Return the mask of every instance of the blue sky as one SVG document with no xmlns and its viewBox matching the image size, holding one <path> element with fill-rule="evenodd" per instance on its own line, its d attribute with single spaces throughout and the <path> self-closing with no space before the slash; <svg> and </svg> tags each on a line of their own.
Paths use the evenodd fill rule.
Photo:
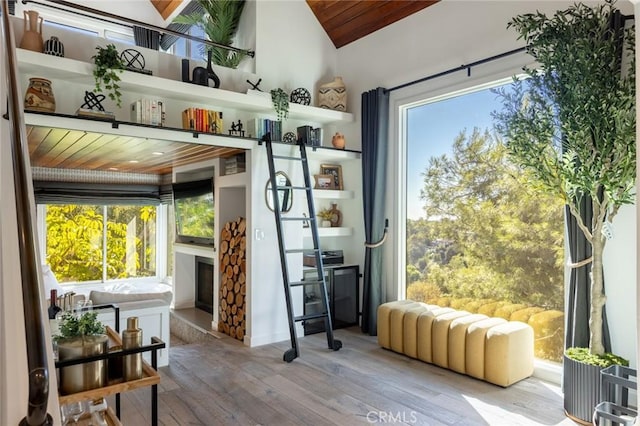
<svg viewBox="0 0 640 426">
<path fill-rule="evenodd" d="M 496 94 L 489 89 L 483 90 L 408 109 L 407 183 L 407 219 L 415 219 L 424 218 L 423 203 L 420 199 L 420 191 L 423 186 L 423 173 L 430 157 L 449 153 L 452 143 L 462 130 L 466 129 L 468 135 L 476 126 L 483 130 L 487 128 L 493 129 L 491 112 L 501 108 L 501 103 Z"/>
</svg>

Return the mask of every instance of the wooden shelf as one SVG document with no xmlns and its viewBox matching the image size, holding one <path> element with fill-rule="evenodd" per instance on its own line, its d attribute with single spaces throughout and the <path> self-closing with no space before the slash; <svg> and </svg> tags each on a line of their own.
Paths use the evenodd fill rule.
<svg viewBox="0 0 640 426">
<path fill-rule="evenodd" d="M 318 227 L 318 235 L 321 237 L 330 237 L 351 236 L 353 233 L 353 228 L 349 227 Z M 311 237 L 311 232 L 309 228 L 303 228 L 303 237 Z"/>
<path fill-rule="evenodd" d="M 107 386 L 90 390 L 67 395 L 59 395 L 60 406 L 68 403 L 99 398 L 140 388 L 154 385 L 160 383 L 160 375 L 150 366 L 143 360 L 142 366 L 143 376 L 141 379 L 123 382 L 122 379 L 110 382 Z M 107 325 L 107 334 L 109 337 L 109 346 L 121 346 L 122 343 L 119 335 Z"/>
<path fill-rule="evenodd" d="M 122 92 L 132 92 L 189 102 L 196 100 L 200 103 L 219 107 L 272 115 L 274 111 L 270 98 L 220 89 L 210 88 L 160 77 L 150 76 L 124 70 L 120 75 L 121 79 L 119 83 Z M 46 75 L 48 79 L 58 79 L 70 82 L 94 86 L 93 69 L 92 64 L 71 59 L 58 57 L 16 48 L 20 72 L 29 75 Z M 324 124 L 340 122 L 354 122 L 353 114 L 315 107 L 291 103 L 289 110 L 289 118 L 299 120 L 307 120 L 315 123 Z"/>
<path fill-rule="evenodd" d="M 122 426 L 122 424 L 113 411 L 111 407 L 108 407 L 105 413 L 105 420 L 109 426 Z M 91 417 L 85 414 L 78 422 L 78 426 L 92 426 Z"/>
<path fill-rule="evenodd" d="M 313 189 L 313 197 L 320 199 L 350 199 L 354 198 L 354 192 L 350 190 L 333 190 L 317 189 Z"/>
</svg>

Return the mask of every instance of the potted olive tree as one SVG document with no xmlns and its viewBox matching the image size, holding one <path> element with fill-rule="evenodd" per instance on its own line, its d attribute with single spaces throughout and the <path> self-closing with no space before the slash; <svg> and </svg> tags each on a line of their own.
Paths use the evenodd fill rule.
<svg viewBox="0 0 640 426">
<path fill-rule="evenodd" d="M 634 36 L 632 28 L 626 28 L 612 0 L 594 8 L 578 3 L 549 17 L 540 12 L 516 16 L 507 26 L 514 29 L 525 42 L 527 51 L 539 64 L 538 68 L 525 70 L 528 78 L 517 81 L 511 89 L 499 91 L 503 101 L 503 110 L 494 114 L 498 130 L 504 137 L 511 159 L 535 176 L 534 186 L 562 198 L 591 247 L 590 270 L 590 292 L 589 349 L 567 349 L 564 359 L 565 412 L 569 415 L 589 423 L 599 396 L 599 369 L 607 365 L 626 363 L 621 358 L 605 353 L 602 329 L 605 300 L 603 285 L 603 254 L 609 229 L 621 206 L 634 203 L 636 169 Z M 588 368 L 594 364 L 593 383 L 574 382 L 575 376 L 584 377 L 573 368 Z M 587 200 L 594 218 L 586 224 L 581 213 L 581 202 Z M 571 259 L 576 263 L 584 259 Z M 586 407 L 582 412 L 578 405 Z"/>
<path fill-rule="evenodd" d="M 108 348 L 108 337 L 105 333 L 105 327 L 97 318 L 97 311 L 88 311 L 81 314 L 69 312 L 65 312 L 59 321 L 59 333 L 55 338 L 58 348 L 59 360 L 62 361 L 107 353 Z M 69 394 L 105 386 L 107 378 L 107 369 L 106 360 L 101 360 L 88 363 L 64 367 L 60 371 L 60 389 L 62 394 Z"/>
</svg>

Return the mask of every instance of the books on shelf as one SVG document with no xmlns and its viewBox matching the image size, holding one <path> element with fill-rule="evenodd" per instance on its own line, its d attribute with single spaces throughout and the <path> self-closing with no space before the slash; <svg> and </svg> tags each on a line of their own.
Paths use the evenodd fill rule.
<svg viewBox="0 0 640 426">
<path fill-rule="evenodd" d="M 130 119 L 132 122 L 158 126 L 165 126 L 165 104 L 162 100 L 142 98 L 133 102 L 131 105 L 130 114 Z"/>
<path fill-rule="evenodd" d="M 105 111 L 94 110 L 89 108 L 81 108 L 76 109 L 76 115 L 81 116 L 95 118 L 105 120 L 115 120 L 115 115 L 113 112 Z"/>
<path fill-rule="evenodd" d="M 246 171 L 246 158 L 245 153 L 240 153 L 233 156 L 224 158 L 224 175 L 229 175 L 238 173 Z"/>
<path fill-rule="evenodd" d="M 271 141 L 281 141 L 283 133 L 282 130 L 282 122 L 268 119 L 260 118 L 256 118 L 249 120 L 248 133 L 249 137 L 254 137 L 258 139 L 262 139 L 266 133 L 271 133 Z"/>
<path fill-rule="evenodd" d="M 208 110 L 200 108 L 188 108 L 182 112 L 182 128 L 185 129 L 209 133 L 223 133 L 223 113 L 218 111 Z"/>
</svg>

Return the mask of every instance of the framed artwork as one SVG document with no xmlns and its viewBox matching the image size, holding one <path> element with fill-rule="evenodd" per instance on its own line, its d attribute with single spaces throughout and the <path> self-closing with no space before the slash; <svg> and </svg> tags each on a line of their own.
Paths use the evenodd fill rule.
<svg viewBox="0 0 640 426">
<path fill-rule="evenodd" d="M 320 167 L 320 175 L 329 175 L 333 176 L 334 187 L 331 189 L 344 190 L 341 165 L 322 164 Z"/>
<path fill-rule="evenodd" d="M 330 174 L 314 174 L 315 184 L 314 189 L 336 189 L 334 182 L 334 176 Z"/>
</svg>

